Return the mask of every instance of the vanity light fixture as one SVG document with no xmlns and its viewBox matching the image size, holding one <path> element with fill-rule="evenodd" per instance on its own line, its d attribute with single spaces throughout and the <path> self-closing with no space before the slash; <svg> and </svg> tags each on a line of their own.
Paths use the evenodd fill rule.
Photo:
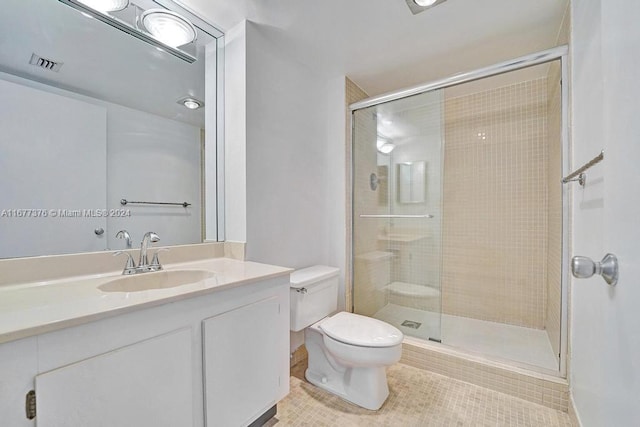
<svg viewBox="0 0 640 427">
<path fill-rule="evenodd" d="M 93 9 L 104 13 L 111 12 L 119 11 L 123 10 L 129 6 L 129 0 L 78 0 L 82 3 Z"/>
<path fill-rule="evenodd" d="M 190 43 L 196 40 L 197 32 L 193 24 L 177 13 L 163 9 L 149 9 L 142 13 L 140 20 L 141 24 L 150 34 L 163 43 L 174 48 L 180 46 Z"/>
<path fill-rule="evenodd" d="M 177 101 L 177 103 L 182 105 L 187 108 L 191 110 L 196 110 L 203 107 L 204 106 L 204 102 L 192 97 L 186 97 Z"/>
<path fill-rule="evenodd" d="M 185 18 L 175 12 L 163 9 L 152 9 L 144 11 L 127 0 L 58 0 L 61 2 L 97 20 L 101 21 L 130 35 L 146 42 L 189 63 L 195 62 L 197 58 L 178 47 L 196 41 L 197 32 L 196 27 Z M 127 19 L 124 13 L 118 14 L 120 10 L 124 11 L 129 6 L 135 8 L 135 23 L 133 18 Z"/>
</svg>

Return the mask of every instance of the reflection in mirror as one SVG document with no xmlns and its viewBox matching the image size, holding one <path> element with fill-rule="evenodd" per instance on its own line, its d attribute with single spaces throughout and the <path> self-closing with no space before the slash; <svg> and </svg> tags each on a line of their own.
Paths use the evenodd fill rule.
<svg viewBox="0 0 640 427">
<path fill-rule="evenodd" d="M 424 203 L 426 200 L 426 161 L 414 161 L 412 162 L 405 162 L 397 164 L 397 191 L 399 203 Z"/>
<path fill-rule="evenodd" d="M 127 230 L 136 248 L 145 232 L 152 230 L 160 236 L 162 245 L 198 243 L 205 237 L 203 153 L 216 150 L 216 74 L 219 58 L 216 45 L 220 32 L 169 0 L 130 0 L 121 11 L 91 10 L 92 1 L 60 0 L 5 0 L 0 18 L 0 40 L 11 40 L 0 44 L 0 176 L 4 186 L 0 196 L 0 258 L 72 253 L 127 248 L 125 239 L 115 238 L 119 230 Z M 195 29 L 195 41 L 185 38 L 175 43 L 154 32 L 151 24 L 136 29 L 135 24 L 150 9 L 171 9 L 189 22 L 183 29 Z M 207 222 L 207 237 L 215 239 L 216 221 Z M 120 28 L 112 22 L 131 24 L 133 31 Z M 174 203 L 170 204 L 138 204 L 131 201 Z M 206 205 L 216 206 L 216 201 L 207 198 Z M 215 195 L 216 182 L 208 193 Z M 216 176 L 215 170 L 206 176 Z"/>
</svg>

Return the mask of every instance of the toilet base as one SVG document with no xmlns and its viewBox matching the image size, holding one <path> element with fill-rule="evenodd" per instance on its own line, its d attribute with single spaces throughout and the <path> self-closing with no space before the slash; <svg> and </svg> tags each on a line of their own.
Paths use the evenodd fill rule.
<svg viewBox="0 0 640 427">
<path fill-rule="evenodd" d="M 323 342 L 323 334 L 312 327 L 305 330 L 305 344 L 308 354 L 308 368 L 305 373 L 305 378 L 312 384 L 357 405 L 370 410 L 378 410 L 385 402 L 389 394 L 385 366 L 375 367 L 347 367 L 338 362 L 327 350 Z"/>
<path fill-rule="evenodd" d="M 308 369 L 305 373 L 305 378 L 312 384 L 347 401 L 369 410 L 379 410 L 388 397 L 389 393 L 386 377 L 386 368 L 347 368 L 344 373 L 344 383 L 337 381 L 331 381 L 325 375 Z"/>
</svg>

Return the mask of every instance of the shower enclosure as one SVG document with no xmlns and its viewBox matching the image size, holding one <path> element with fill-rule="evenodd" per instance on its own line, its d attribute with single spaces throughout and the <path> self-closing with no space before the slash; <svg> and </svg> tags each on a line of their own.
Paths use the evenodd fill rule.
<svg viewBox="0 0 640 427">
<path fill-rule="evenodd" d="M 352 104 L 353 155 L 352 290 L 354 312 L 386 321 L 401 329 L 410 340 L 439 343 L 476 355 L 555 375 L 565 375 L 566 331 L 566 294 L 563 261 L 566 257 L 568 204 L 560 179 L 568 168 L 566 128 L 566 89 L 561 84 L 567 47 L 561 47 L 407 90 Z"/>
</svg>

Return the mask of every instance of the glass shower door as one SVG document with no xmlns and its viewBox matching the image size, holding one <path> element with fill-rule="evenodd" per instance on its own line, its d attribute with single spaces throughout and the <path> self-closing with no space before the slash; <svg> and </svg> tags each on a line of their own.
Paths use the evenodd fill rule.
<svg viewBox="0 0 640 427">
<path fill-rule="evenodd" d="M 441 341 L 441 301 L 440 282 L 442 259 L 441 253 L 442 171 L 443 156 L 442 91 L 435 91 L 355 111 L 353 117 L 353 312 L 388 322 L 401 330 L 405 335 L 427 340 Z"/>
</svg>

